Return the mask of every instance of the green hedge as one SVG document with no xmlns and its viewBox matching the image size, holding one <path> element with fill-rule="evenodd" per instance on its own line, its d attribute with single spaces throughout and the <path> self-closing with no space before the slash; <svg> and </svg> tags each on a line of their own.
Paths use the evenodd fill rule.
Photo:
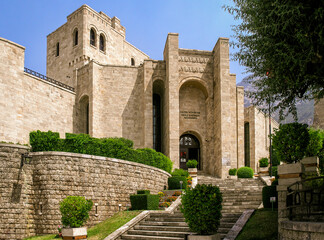
<svg viewBox="0 0 324 240">
<path fill-rule="evenodd" d="M 249 167 L 242 167 L 238 169 L 237 174 L 238 178 L 253 178 L 253 169 Z"/>
<path fill-rule="evenodd" d="M 135 195 L 131 195 L 130 198 L 132 210 L 158 210 L 159 208 L 159 197 L 158 195 L 146 194 L 137 194 Z"/>
<path fill-rule="evenodd" d="M 182 176 L 175 176 L 168 178 L 168 186 L 169 190 L 177 189 L 181 189 L 180 182 L 180 181 L 184 182 L 182 184 L 182 189 L 186 189 L 187 185 L 187 181 L 186 177 Z"/>
<path fill-rule="evenodd" d="M 276 185 L 271 185 L 273 186 L 267 186 L 263 187 L 262 192 L 262 196 L 263 204 L 264 208 L 272 208 L 272 203 L 270 201 L 270 197 L 276 197 L 276 202 L 273 203 L 273 207 L 276 208 L 278 208 L 278 195 L 276 189 Z"/>
<path fill-rule="evenodd" d="M 149 148 L 141 149 L 132 149 L 133 143 L 131 140 L 120 138 L 95 138 L 91 137 L 87 134 L 75 134 L 67 133 L 65 139 L 60 139 L 59 133 L 49 131 L 47 132 L 42 132 L 38 130 L 30 133 L 30 143 L 34 152 L 43 151 L 58 151 L 78 153 L 94 155 L 126 160 L 141 163 L 162 169 L 170 173 L 172 169 L 172 161 L 167 157 L 161 153 Z"/>
<path fill-rule="evenodd" d="M 150 190 L 139 190 L 138 189 L 137 194 L 150 194 Z"/>
<path fill-rule="evenodd" d="M 181 176 L 188 177 L 189 175 L 188 171 L 181 169 L 174 169 L 174 171 L 170 174 L 173 176 Z"/>
</svg>

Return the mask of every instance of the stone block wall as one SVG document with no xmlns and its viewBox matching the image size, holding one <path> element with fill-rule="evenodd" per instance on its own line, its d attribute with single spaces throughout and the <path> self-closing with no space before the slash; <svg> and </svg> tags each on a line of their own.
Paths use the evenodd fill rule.
<svg viewBox="0 0 324 240">
<path fill-rule="evenodd" d="M 0 104 L 0 141 L 27 143 L 29 142 L 29 131 L 38 130 L 46 131 L 50 130 L 58 132 L 63 136 L 65 132 L 73 132 L 73 110 L 75 98 L 75 93 L 71 91 L 26 73 L 24 73 L 24 47 L 4 39 L 0 38 L 0 49 L 4 49 L 0 53 L 0 91 L 1 95 Z"/>
<path fill-rule="evenodd" d="M 0 144 L 0 168 L 2 173 L 0 177 L 1 194 L 0 217 L 0 239 L 20 239 L 31 235 L 55 233 L 60 222 L 59 202 L 69 195 L 78 195 L 92 200 L 97 206 L 97 213 L 95 204 L 90 213 L 90 220 L 86 223 L 88 227 L 100 222 L 111 216 L 119 210 L 119 204 L 123 205 L 120 210 L 125 210 L 130 204 L 129 196 L 138 190 L 145 189 L 151 190 L 151 194 L 156 194 L 167 186 L 167 178 L 171 175 L 162 170 L 142 164 L 121 160 L 89 155 L 59 152 L 45 152 L 31 153 L 32 157 L 31 163 L 20 168 L 21 154 L 27 151 L 26 147 L 4 144 Z"/>
</svg>

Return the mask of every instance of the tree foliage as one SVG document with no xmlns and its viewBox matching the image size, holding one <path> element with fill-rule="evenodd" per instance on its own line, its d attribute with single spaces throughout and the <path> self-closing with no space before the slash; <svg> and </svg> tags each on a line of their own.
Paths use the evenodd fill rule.
<svg viewBox="0 0 324 240">
<path fill-rule="evenodd" d="M 305 155 L 310 139 L 309 133 L 307 128 L 307 124 L 293 123 L 287 124 L 280 124 L 279 129 L 275 129 L 275 132 L 273 136 L 273 147 L 280 161 L 287 163 L 291 163 L 300 161 Z"/>
<path fill-rule="evenodd" d="M 324 45 L 324 0 L 308 0 L 302 1 L 290 0 L 286 1 L 280 0 L 234 0 L 235 7 L 225 7 L 237 20 L 241 20 L 241 23 L 233 27 L 237 41 L 232 43 L 233 47 L 237 47 L 241 50 L 234 54 L 234 59 L 246 66 L 248 72 L 252 73 L 251 77 L 249 81 L 256 90 L 247 94 L 253 99 L 253 103 L 262 107 L 266 103 L 272 102 L 272 110 L 280 109 L 280 115 L 283 116 L 284 110 L 287 110 L 296 116 L 296 109 L 295 105 L 297 100 L 316 99 L 318 100 L 324 96 L 324 63 L 323 59 Z"/>
</svg>

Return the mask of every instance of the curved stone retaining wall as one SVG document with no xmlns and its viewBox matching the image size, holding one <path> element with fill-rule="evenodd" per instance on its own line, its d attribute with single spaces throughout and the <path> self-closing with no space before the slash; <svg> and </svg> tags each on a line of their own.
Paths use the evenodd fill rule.
<svg viewBox="0 0 324 240">
<path fill-rule="evenodd" d="M 148 189 L 155 195 L 167 185 L 167 180 L 170 175 L 165 171 L 146 165 L 127 161 L 96 156 L 61 152 L 45 152 L 31 153 L 32 157 L 31 163 L 20 168 L 21 153 L 26 152 L 27 148 L 18 148 L 0 145 L 0 169 L 4 174 L 1 178 L 1 201 L 7 204 L 0 206 L 0 233 L 6 233 L 14 230 L 12 237 L 0 234 L 0 239 L 19 239 L 29 235 L 55 233 L 60 222 L 59 202 L 67 196 L 72 195 L 84 196 L 94 202 L 87 225 L 90 226 L 102 221 L 119 210 L 119 203 L 122 211 L 130 206 L 129 195 L 140 189 Z M 9 226 L 6 222 L 11 221 L 15 222 L 18 217 L 21 221 Z M 12 195 L 18 192 L 20 188 L 22 193 L 13 200 Z"/>
</svg>

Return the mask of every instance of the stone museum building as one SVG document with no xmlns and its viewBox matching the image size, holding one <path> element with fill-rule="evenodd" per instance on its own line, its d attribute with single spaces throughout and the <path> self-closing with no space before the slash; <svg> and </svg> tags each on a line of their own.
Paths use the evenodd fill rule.
<svg viewBox="0 0 324 240">
<path fill-rule="evenodd" d="M 66 23 L 47 36 L 47 71 L 45 76 L 24 67 L 24 47 L 8 40 L 0 38 L 0 141 L 28 143 L 29 132 L 35 130 L 59 132 L 62 138 L 67 133 L 87 133 L 94 137 L 123 137 L 133 140 L 135 148 L 152 148 L 165 154 L 174 162 L 174 168 L 185 168 L 185 162 L 189 159 L 197 159 L 199 163 L 198 168 L 206 173 L 221 177 L 227 177 L 229 168 L 237 168 L 247 165 L 256 170 L 258 161 L 261 157 L 268 156 L 269 142 L 269 119 L 254 107 L 244 108 L 244 88 L 236 86 L 236 75 L 230 72 L 229 49 L 229 38 L 219 38 L 213 49 L 207 50 L 184 49 L 179 47 L 179 36 L 176 32 L 167 34 L 162 60 L 154 60 L 137 48 L 125 40 L 126 30 L 117 17 L 111 18 L 102 12 L 96 12 L 87 5 L 83 5 L 68 16 Z M 272 127 L 277 126 L 273 120 Z"/>
</svg>

